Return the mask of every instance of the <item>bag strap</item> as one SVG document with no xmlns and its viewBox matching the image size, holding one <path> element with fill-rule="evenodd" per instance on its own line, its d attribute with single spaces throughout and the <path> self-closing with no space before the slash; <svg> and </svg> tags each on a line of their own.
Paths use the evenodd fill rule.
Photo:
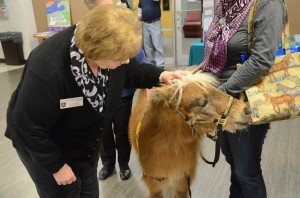
<svg viewBox="0 0 300 198">
<path fill-rule="evenodd" d="M 254 24 L 253 22 L 255 14 L 256 14 L 257 8 L 259 4 L 260 0 L 253 0 L 253 4 L 250 9 L 248 19 L 248 53 L 250 54 L 252 47 L 252 41 L 254 30 L 253 24 Z"/>
<path fill-rule="evenodd" d="M 285 49 L 286 53 L 286 54 L 290 54 L 291 53 L 290 50 L 290 30 L 289 25 L 288 14 L 286 10 L 286 21 L 282 35 L 282 42 L 283 40 L 282 47 Z"/>
<path fill-rule="evenodd" d="M 253 0 L 253 4 L 249 12 L 248 21 L 248 52 L 250 55 L 252 46 L 252 41 L 254 30 L 253 22 L 260 0 Z M 282 34 L 282 47 L 285 49 L 286 53 L 286 54 L 290 54 L 290 34 L 289 25 L 288 14 L 286 10 L 286 20 Z"/>
</svg>

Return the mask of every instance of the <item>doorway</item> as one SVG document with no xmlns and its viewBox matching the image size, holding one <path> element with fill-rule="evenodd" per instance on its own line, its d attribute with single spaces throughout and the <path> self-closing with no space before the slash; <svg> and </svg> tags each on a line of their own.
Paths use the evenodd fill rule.
<svg viewBox="0 0 300 198">
<path fill-rule="evenodd" d="M 201 5 L 200 0 L 188 0 L 184 1 L 180 0 L 161 0 L 161 15 L 163 41 L 165 58 L 165 64 L 188 65 L 189 52 L 191 44 L 202 40 L 201 35 L 197 34 L 186 34 L 183 29 L 185 24 L 189 18 L 189 12 L 196 12 L 200 13 L 194 16 L 195 20 L 195 24 L 200 23 L 199 27 L 196 25 L 195 29 L 200 32 L 203 31 L 198 29 L 201 28 Z M 133 0 L 133 5 L 134 11 L 137 17 L 137 9 L 139 0 Z"/>
<path fill-rule="evenodd" d="M 161 8 L 162 12 L 162 30 L 164 47 L 166 60 L 166 64 L 188 65 L 189 53 L 190 47 L 192 43 L 198 42 L 202 40 L 202 18 L 201 5 L 200 0 L 189 0 L 185 1 L 179 0 L 161 0 L 162 2 Z M 168 6 L 169 10 L 164 9 Z M 166 6 L 167 2 L 170 5 Z"/>
<path fill-rule="evenodd" d="M 187 65 L 188 63 L 190 46 L 194 43 L 202 40 L 202 27 L 201 29 L 202 19 L 201 4 L 199 0 L 188 0 L 186 1 L 176 0 L 176 7 L 175 11 L 176 27 L 175 29 L 176 33 L 176 61 L 177 65 Z"/>
</svg>

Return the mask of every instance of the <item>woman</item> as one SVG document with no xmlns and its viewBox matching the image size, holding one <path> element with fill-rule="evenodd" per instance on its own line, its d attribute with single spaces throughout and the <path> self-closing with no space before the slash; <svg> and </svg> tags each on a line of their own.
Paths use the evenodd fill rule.
<svg viewBox="0 0 300 198">
<path fill-rule="evenodd" d="M 116 162 L 116 158 L 119 165 L 119 175 L 122 180 L 126 180 L 130 178 L 131 172 L 129 165 L 130 156 L 131 152 L 131 147 L 128 136 L 128 125 L 132 107 L 133 98 L 135 89 L 123 89 L 120 104 L 118 104 L 114 115 L 111 121 L 112 127 L 102 133 L 101 139 L 100 156 L 103 166 L 99 172 L 98 176 L 99 180 L 105 180 L 113 174 L 115 169 Z M 100 6 L 110 4 L 115 4 L 115 0 L 85 0 L 84 2 L 87 6 L 91 10 L 97 6 Z M 143 49 L 141 48 L 137 55 L 134 57 L 140 62 L 147 62 L 145 54 Z M 123 4 L 121 5 L 130 9 L 128 2 L 126 1 L 127 4 Z"/>
<path fill-rule="evenodd" d="M 32 51 L 28 59 L 20 82 L 16 90 L 12 95 L 7 112 L 7 127 L 5 135 L 12 140 L 13 145 L 35 184 L 40 197 L 99 197 L 99 189 L 97 175 L 97 165 L 99 157 L 99 152 L 101 133 L 111 126 L 110 121 L 120 100 L 123 87 L 149 88 L 163 82 L 171 85 L 173 78 L 184 80 L 186 74 L 180 71 L 174 72 L 168 72 L 149 64 L 141 64 L 133 58 L 141 47 L 141 35 L 136 27 L 137 23 L 133 14 L 129 9 L 111 5 L 105 5 L 93 10 L 78 24 L 54 35 Z"/>
<path fill-rule="evenodd" d="M 254 84 L 261 76 L 267 72 L 274 62 L 276 52 L 280 42 L 286 15 L 285 5 L 283 0 L 261 0 L 257 3 L 253 0 L 221 0 L 217 8 L 215 16 L 206 34 L 205 43 L 205 55 L 203 61 L 199 66 L 204 70 L 210 72 L 218 78 L 222 84 L 219 88 L 231 95 L 237 97 L 242 92 Z M 255 126 L 250 125 L 245 133 L 245 131 L 232 134 L 228 132 L 223 132 L 221 136 L 221 148 L 224 155 L 231 168 L 231 175 L 230 198 L 267 198 L 265 185 L 260 164 L 262 149 L 265 137 L 269 128 L 269 123 Z M 253 26 L 254 31 L 251 43 L 253 45 L 248 53 L 248 18 L 252 6 L 255 6 L 256 12 L 254 16 L 254 20 L 249 24 Z M 241 54 L 250 54 L 249 59 L 242 64 L 241 68 L 237 69 L 236 65 L 241 62 Z"/>
</svg>

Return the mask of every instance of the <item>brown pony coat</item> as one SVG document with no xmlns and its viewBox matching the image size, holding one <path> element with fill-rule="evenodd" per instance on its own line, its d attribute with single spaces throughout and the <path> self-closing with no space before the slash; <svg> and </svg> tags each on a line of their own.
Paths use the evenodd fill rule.
<svg viewBox="0 0 300 198">
<path fill-rule="evenodd" d="M 188 197 L 188 189 L 186 176 L 191 177 L 191 183 L 194 179 L 199 154 L 200 144 L 199 140 L 203 134 L 214 131 L 216 127 L 216 123 L 209 123 L 201 125 L 196 125 L 194 136 L 191 132 L 191 128 L 181 116 L 175 110 L 191 118 L 192 122 L 199 120 L 212 121 L 217 118 L 225 111 L 229 96 L 217 89 L 212 85 L 216 82 L 211 78 L 203 73 L 199 73 L 191 78 L 187 84 L 177 81 L 173 86 L 164 86 L 156 89 L 149 101 L 146 98 L 146 90 L 141 90 L 138 100 L 130 118 L 129 131 L 130 141 L 137 153 L 144 176 L 143 179 L 147 186 L 149 191 L 149 197 L 163 197 L 163 191 L 170 186 L 174 191 L 174 197 Z M 224 129 L 232 132 L 246 127 L 250 120 L 250 110 L 242 101 L 234 100 Z"/>
</svg>

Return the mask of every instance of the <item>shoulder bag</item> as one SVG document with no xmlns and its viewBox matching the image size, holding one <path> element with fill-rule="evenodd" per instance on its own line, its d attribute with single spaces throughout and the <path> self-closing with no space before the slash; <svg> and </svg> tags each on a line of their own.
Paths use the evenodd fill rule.
<svg viewBox="0 0 300 198">
<path fill-rule="evenodd" d="M 275 121 L 290 119 L 300 117 L 300 53 L 291 53 L 290 48 L 290 39 L 288 18 L 287 16 L 285 27 L 283 33 L 283 46 L 285 49 L 285 55 L 276 57 L 273 65 L 269 70 L 267 74 L 263 76 L 257 83 L 245 91 L 246 96 L 252 111 L 252 124 L 256 124 L 267 123 Z M 256 0 L 249 13 L 248 26 L 249 51 L 251 48 L 251 40 L 253 33 L 253 18 L 259 0 Z"/>
</svg>

